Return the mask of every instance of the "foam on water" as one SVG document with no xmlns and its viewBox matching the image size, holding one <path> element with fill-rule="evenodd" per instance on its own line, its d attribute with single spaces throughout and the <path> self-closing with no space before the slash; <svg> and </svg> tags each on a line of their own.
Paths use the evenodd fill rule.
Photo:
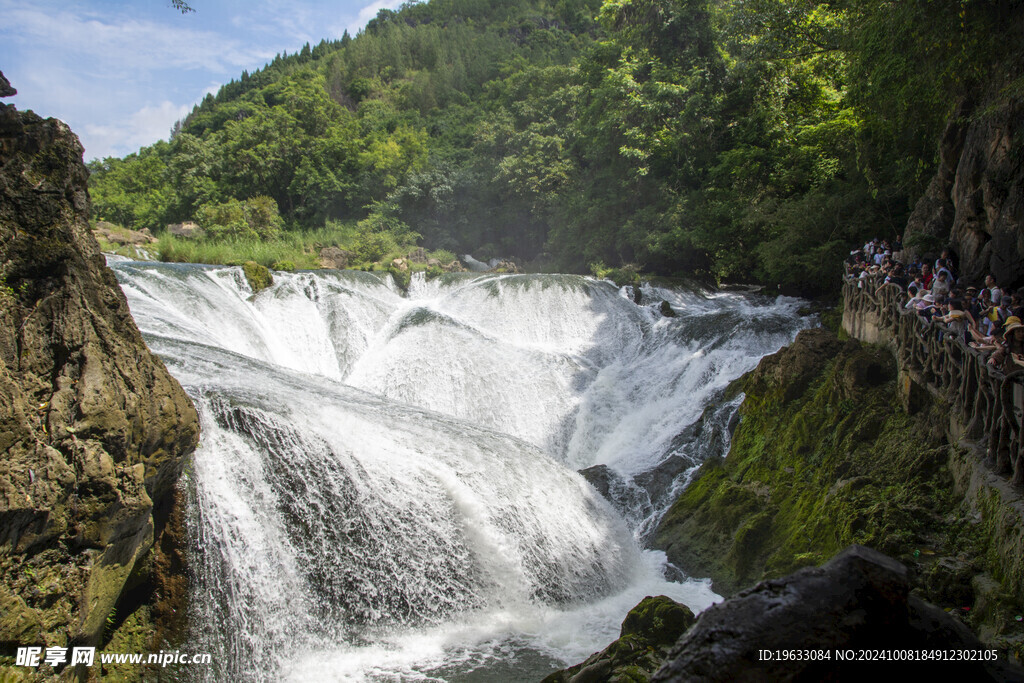
<svg viewBox="0 0 1024 683">
<path fill-rule="evenodd" d="M 575 276 L 449 275 L 427 282 L 418 274 L 404 297 L 389 278 L 359 272 L 276 273 L 274 286 L 254 297 L 238 268 L 122 263 L 114 266 L 141 330 L 197 403 L 204 431 L 190 477 L 196 543 L 193 650 L 213 652 L 215 665 L 202 676 L 236 680 L 532 680 L 601 648 L 614 638 L 624 613 L 645 595 L 666 594 L 700 611 L 716 598 L 706 581 L 667 582 L 663 555 L 640 546 L 711 445 L 685 435 L 729 382 L 788 341 L 805 322 L 796 313 L 797 301 L 645 288 L 646 306 L 638 306 L 611 284 Z M 601 463 L 615 474 L 611 505 L 575 471 Z M 718 409 L 719 449 L 736 402 Z M 669 300 L 680 316 L 666 319 L 656 311 L 661 299 Z"/>
</svg>

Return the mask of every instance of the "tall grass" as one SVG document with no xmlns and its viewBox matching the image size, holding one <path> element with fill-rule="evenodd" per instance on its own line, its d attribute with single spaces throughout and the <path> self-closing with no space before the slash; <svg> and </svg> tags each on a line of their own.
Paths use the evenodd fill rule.
<svg viewBox="0 0 1024 683">
<path fill-rule="evenodd" d="M 310 269 L 319 267 L 317 260 L 319 249 L 312 243 L 305 242 L 298 236 L 285 235 L 282 239 L 264 240 L 256 238 L 236 238 L 217 241 L 176 237 L 165 233 L 157 243 L 158 258 L 163 261 L 214 264 L 237 265 L 247 261 L 254 261 L 269 268 L 289 263 L 296 269 Z"/>
<path fill-rule="evenodd" d="M 269 268 L 281 270 L 320 268 L 319 253 L 322 248 L 336 246 L 351 253 L 350 264 L 352 268 L 372 269 L 376 262 L 388 267 L 393 258 L 405 257 L 416 248 L 414 244 L 404 243 L 388 232 L 368 232 L 353 222 L 329 221 L 323 228 L 307 231 L 288 231 L 268 240 L 255 237 L 235 237 L 226 239 L 182 238 L 167 234 L 161 236 L 155 246 L 160 261 L 234 265 L 254 261 Z M 454 259 L 454 255 L 445 251 L 438 251 L 427 255 L 446 264 Z"/>
</svg>

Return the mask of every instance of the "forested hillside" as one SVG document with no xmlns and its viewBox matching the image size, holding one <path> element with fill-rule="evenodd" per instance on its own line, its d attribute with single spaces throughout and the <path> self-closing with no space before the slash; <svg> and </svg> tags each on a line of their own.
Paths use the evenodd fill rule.
<svg viewBox="0 0 1024 683">
<path fill-rule="evenodd" d="M 305 47 L 225 86 L 178 125 L 171 138 L 124 158 L 91 163 L 94 218 L 158 232 L 167 224 L 196 219 L 212 239 L 273 238 L 281 231 L 309 230 L 343 220 L 387 246 L 415 245 L 492 256 L 514 256 L 568 271 L 633 263 L 651 273 L 700 275 L 784 285 L 808 294 L 828 288 L 850 243 L 866 236 L 899 234 L 935 167 L 939 136 L 960 99 L 1019 98 L 1024 89 L 1020 76 L 1020 0 L 834 0 L 522 0 L 433 0 L 382 11 L 357 37 Z"/>
</svg>

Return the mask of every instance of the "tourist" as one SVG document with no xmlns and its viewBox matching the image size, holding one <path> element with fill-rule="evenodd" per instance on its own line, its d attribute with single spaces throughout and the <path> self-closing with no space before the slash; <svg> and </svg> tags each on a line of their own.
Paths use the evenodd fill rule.
<svg viewBox="0 0 1024 683">
<path fill-rule="evenodd" d="M 930 289 L 934 276 L 932 272 L 931 267 L 926 263 L 921 265 L 921 275 L 923 284 L 925 288 Z"/>
<path fill-rule="evenodd" d="M 925 295 L 925 289 L 918 289 L 916 286 L 912 285 L 907 289 L 911 296 L 904 306 L 904 308 L 916 310 L 922 304 L 922 300 Z"/>
<path fill-rule="evenodd" d="M 1002 343 L 988 360 L 988 364 L 998 368 L 1007 374 L 1024 369 L 1024 328 L 1019 317 L 1011 316 L 1006 319 L 1003 329 L 1003 336 Z"/>
<path fill-rule="evenodd" d="M 969 329 L 976 327 L 976 323 L 964 306 L 963 302 L 958 299 L 951 299 L 949 302 L 949 311 L 938 320 L 948 325 L 949 330 L 952 338 L 959 339 L 965 343 L 970 341 Z"/>
<path fill-rule="evenodd" d="M 948 275 L 948 271 L 944 269 L 941 269 L 933 280 L 930 288 L 932 293 L 936 298 L 947 295 L 949 294 L 952 288 L 952 278 Z"/>
<path fill-rule="evenodd" d="M 1002 290 L 998 286 L 993 276 L 990 274 L 985 276 L 985 287 L 989 290 L 991 301 L 997 303 L 1001 301 L 1003 294 Z"/>
</svg>

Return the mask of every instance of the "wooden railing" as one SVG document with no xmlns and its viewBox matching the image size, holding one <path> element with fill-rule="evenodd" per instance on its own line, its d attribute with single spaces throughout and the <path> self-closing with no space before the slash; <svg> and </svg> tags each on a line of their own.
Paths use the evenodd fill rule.
<svg viewBox="0 0 1024 683">
<path fill-rule="evenodd" d="M 987 355 L 967 345 L 960 334 L 954 333 L 943 323 L 925 320 L 914 311 L 905 308 L 906 296 L 897 286 L 884 286 L 879 290 L 880 281 L 873 278 L 862 280 L 847 277 L 843 284 L 844 315 L 865 320 L 872 318 L 881 336 L 887 340 L 895 352 L 899 366 L 927 388 L 932 393 L 947 401 L 958 420 L 964 437 L 982 444 L 986 450 L 985 464 L 996 474 L 1007 477 L 1015 488 L 1024 489 L 1024 454 L 1022 450 L 1022 431 L 1024 427 L 1024 370 L 1006 374 L 986 363 Z"/>
</svg>

